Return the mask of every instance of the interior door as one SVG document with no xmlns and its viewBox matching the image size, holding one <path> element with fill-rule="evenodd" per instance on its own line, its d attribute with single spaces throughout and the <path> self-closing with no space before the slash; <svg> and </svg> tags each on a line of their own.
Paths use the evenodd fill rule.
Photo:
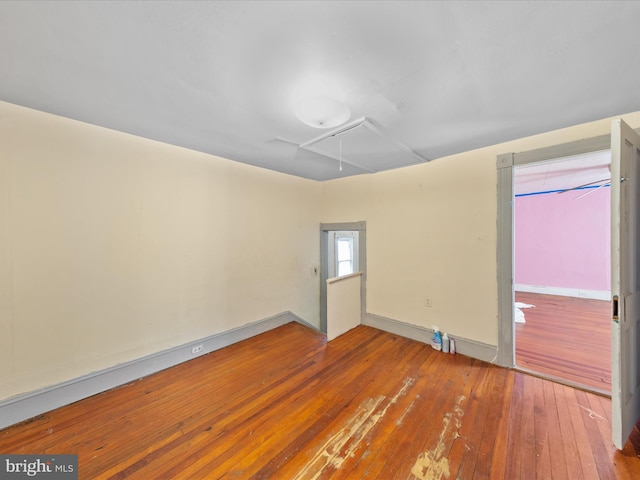
<svg viewBox="0 0 640 480">
<path fill-rule="evenodd" d="M 611 238 L 612 260 L 612 421 L 613 444 L 621 450 L 640 416 L 640 299 L 640 223 L 639 216 L 640 194 L 640 136 L 618 118 L 612 122 L 611 145 L 611 202 L 612 214 L 611 218 L 612 232 Z"/>
</svg>

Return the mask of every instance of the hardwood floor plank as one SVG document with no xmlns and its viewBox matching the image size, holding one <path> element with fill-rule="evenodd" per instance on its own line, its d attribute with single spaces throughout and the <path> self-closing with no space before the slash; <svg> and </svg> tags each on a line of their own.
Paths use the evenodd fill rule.
<svg viewBox="0 0 640 480">
<path fill-rule="evenodd" d="M 534 394 L 536 377 L 524 376 L 523 388 L 524 392 L 522 405 L 523 411 L 521 419 L 523 426 L 523 434 L 518 453 L 522 455 L 522 459 L 521 466 L 518 478 L 527 478 L 527 476 L 536 475 L 536 456 L 538 453 L 536 446 L 535 427 L 535 419 L 534 415 L 535 401 Z"/>
<path fill-rule="evenodd" d="M 507 415 L 509 417 L 507 435 L 509 440 L 506 452 L 505 478 L 510 478 L 517 479 L 521 478 L 522 466 L 522 458 L 521 449 L 525 440 L 524 415 L 523 409 L 524 401 L 524 385 L 525 375 L 516 372 L 513 376 L 513 383 L 509 407 Z"/>
<path fill-rule="evenodd" d="M 491 464 L 491 478 L 512 478 L 507 473 L 508 469 L 507 465 L 510 460 L 509 455 L 509 449 L 512 443 L 509 436 L 509 431 L 511 424 L 511 406 L 514 395 L 514 372 L 510 370 L 505 373 L 502 393 L 496 400 L 496 408 L 499 414 L 497 433 L 495 439 L 488 434 L 483 437 L 483 441 L 487 443 L 493 442 L 493 448 Z"/>
<path fill-rule="evenodd" d="M 474 393 L 477 384 L 487 377 L 489 373 L 484 363 L 471 360 L 468 364 L 466 376 L 459 398 L 461 398 L 459 407 L 462 414 L 456 419 L 461 423 L 456 432 L 453 432 L 455 436 L 450 449 L 447 455 L 449 465 L 449 469 L 452 477 L 464 477 L 465 456 L 469 454 L 469 444 L 468 437 L 471 437 L 475 427 L 475 414 L 480 406 L 480 401 L 474 401 Z"/>
<path fill-rule="evenodd" d="M 488 368 L 481 368 L 478 376 L 470 387 L 468 393 L 465 397 L 463 413 L 466 418 L 461 418 L 461 427 L 459 433 L 464 440 L 456 445 L 462 450 L 457 476 L 463 478 L 470 478 L 476 475 L 478 479 L 486 477 L 480 472 L 487 473 L 485 466 L 479 464 L 480 448 L 485 428 L 492 429 L 497 426 L 489 423 L 489 413 L 494 381 L 497 373 Z"/>
<path fill-rule="evenodd" d="M 500 371 L 493 375 L 494 381 L 490 399 L 488 403 L 489 409 L 482 430 L 478 459 L 474 473 L 473 478 L 494 478 L 503 471 L 504 459 L 494 464 L 495 457 L 494 453 L 501 452 L 503 455 L 507 448 L 500 450 L 502 444 L 506 446 L 507 432 L 502 426 L 502 419 L 509 413 L 504 408 L 505 404 L 504 399 L 507 396 L 505 390 L 509 390 L 506 384 L 511 379 L 505 370 L 499 369 Z"/>
<path fill-rule="evenodd" d="M 558 406 L 558 402 L 555 395 L 554 384 L 550 382 L 543 382 L 543 389 L 544 403 L 546 411 L 547 424 L 547 442 L 550 458 L 550 470 L 552 473 L 552 478 L 562 479 L 569 478 L 568 473 L 566 460 L 567 452 L 565 452 L 565 443 L 562 437 L 561 420 L 559 416 Z"/>
<path fill-rule="evenodd" d="M 544 403 L 543 386 L 545 382 L 539 378 L 533 378 L 533 415 L 535 443 L 535 464 L 536 478 L 541 479 L 547 479 L 552 477 L 548 439 L 548 431 L 550 420 L 547 410 Z"/>
<path fill-rule="evenodd" d="M 599 440 L 595 437 L 591 437 L 586 428 L 583 416 L 584 412 L 581 407 L 577 395 L 583 393 L 581 391 L 564 387 L 567 395 L 569 410 L 575 435 L 574 438 L 577 444 L 583 470 L 584 478 L 600 479 L 596 465 L 596 459 L 591 448 L 591 443 Z"/>
<path fill-rule="evenodd" d="M 589 400 L 589 394 L 582 391 L 575 391 L 577 405 L 581 410 L 581 416 L 585 429 L 587 435 L 591 440 L 589 444 L 591 452 L 599 478 L 603 480 L 615 479 L 616 475 L 610 467 L 612 449 L 606 447 L 600 433 L 599 422 L 606 422 L 606 418 L 599 413 L 591 409 L 591 404 Z"/>
<path fill-rule="evenodd" d="M 464 357 L 436 352 L 427 345 L 362 325 L 329 343 L 318 333 L 293 323 L 121 387 L 56 410 L 0 431 L 0 453 L 78 453 L 81 479 L 275 479 L 447 479 L 616 478 L 625 479 L 640 478 L 640 460 L 629 443 L 621 453 L 611 446 L 610 399 Z"/>
<path fill-rule="evenodd" d="M 587 478 L 587 474 L 583 471 L 576 435 L 571 420 L 569 407 L 567 401 L 567 387 L 559 384 L 551 384 L 553 387 L 555 402 L 558 416 L 560 436 L 562 444 L 562 458 L 566 468 L 566 478 Z"/>
</svg>

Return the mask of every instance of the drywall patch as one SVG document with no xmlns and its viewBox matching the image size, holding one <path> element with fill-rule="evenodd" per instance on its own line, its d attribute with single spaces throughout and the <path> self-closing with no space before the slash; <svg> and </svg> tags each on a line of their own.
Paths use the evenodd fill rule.
<svg viewBox="0 0 640 480">
<path fill-rule="evenodd" d="M 454 411 L 446 414 L 443 419 L 443 427 L 438 439 L 438 441 L 434 449 L 421 453 L 418 457 L 411 471 L 412 475 L 420 480 L 439 480 L 443 478 L 449 478 L 450 472 L 448 459 L 444 456 L 446 445 L 445 440 L 451 436 L 451 432 L 455 427 L 454 438 L 459 438 L 459 430 L 462 424 L 461 419 L 464 414 L 461 404 L 466 398 L 462 395 L 457 398 Z"/>
<path fill-rule="evenodd" d="M 372 430 L 385 415 L 390 407 L 396 403 L 401 396 L 405 395 L 409 387 L 415 383 L 414 378 L 406 378 L 400 390 L 389 400 L 385 402 L 386 397 L 382 395 L 375 398 L 369 398 L 362 402 L 354 414 L 338 432 L 328 438 L 308 464 L 296 475 L 295 480 L 314 480 L 320 478 L 325 470 L 330 467 L 337 470 L 341 467 L 346 459 L 353 456 L 358 447 L 367 434 Z"/>
</svg>

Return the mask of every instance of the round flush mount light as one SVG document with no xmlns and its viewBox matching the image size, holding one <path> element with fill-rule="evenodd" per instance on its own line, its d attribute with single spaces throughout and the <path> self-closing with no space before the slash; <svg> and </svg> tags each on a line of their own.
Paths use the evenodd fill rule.
<svg viewBox="0 0 640 480">
<path fill-rule="evenodd" d="M 351 117 L 351 112 L 348 106 L 341 102 L 327 96 L 315 95 L 299 99 L 294 109 L 296 116 L 304 123 L 315 128 L 335 128 L 345 123 Z"/>
<path fill-rule="evenodd" d="M 351 110 L 344 101 L 345 81 L 334 75 L 330 75 L 325 72 L 308 72 L 296 79 L 292 93 L 291 106 L 297 118 L 305 124 L 314 128 L 324 129 L 335 128 L 347 122 L 351 116 Z"/>
</svg>

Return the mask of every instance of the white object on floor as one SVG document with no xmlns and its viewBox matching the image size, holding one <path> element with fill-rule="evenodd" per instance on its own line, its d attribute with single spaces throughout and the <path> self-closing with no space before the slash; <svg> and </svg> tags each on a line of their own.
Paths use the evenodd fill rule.
<svg viewBox="0 0 640 480">
<path fill-rule="evenodd" d="M 525 315 L 523 311 L 521 310 L 524 308 L 530 308 L 535 307 L 535 305 L 527 304 L 520 302 L 515 302 L 514 307 L 514 319 L 515 323 L 525 323 Z"/>
</svg>

